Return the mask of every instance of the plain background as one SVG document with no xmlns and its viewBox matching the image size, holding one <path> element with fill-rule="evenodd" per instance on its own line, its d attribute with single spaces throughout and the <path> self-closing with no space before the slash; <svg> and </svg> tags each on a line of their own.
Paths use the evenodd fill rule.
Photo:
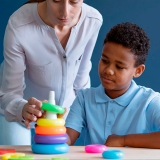
<svg viewBox="0 0 160 160">
<path fill-rule="evenodd" d="M 156 91 L 160 92 L 160 84 L 159 86 L 160 78 L 159 72 L 160 66 L 159 68 L 160 62 L 160 22 L 160 0 L 85 0 L 85 4 L 86 3 L 90 5 L 99 10 L 103 17 L 103 25 L 100 31 L 98 39 L 93 53 L 92 60 L 92 69 L 90 74 L 91 78 L 91 85 L 96 88 L 100 84 L 100 80 L 98 74 L 98 66 L 99 60 L 101 56 L 102 48 L 103 41 L 107 33 L 111 28 L 117 24 L 124 22 L 130 22 L 135 23 L 144 29 L 148 36 L 150 37 L 151 45 L 148 58 L 146 62 L 146 68 L 142 76 L 136 79 L 137 84 L 148 87 L 152 88 Z M 8 19 L 13 12 L 19 8 L 22 4 L 26 2 L 26 0 L 1 0 L 0 7 L 0 18 L 1 22 L 0 27 L 0 64 L 3 60 L 3 42 L 4 34 Z"/>
</svg>

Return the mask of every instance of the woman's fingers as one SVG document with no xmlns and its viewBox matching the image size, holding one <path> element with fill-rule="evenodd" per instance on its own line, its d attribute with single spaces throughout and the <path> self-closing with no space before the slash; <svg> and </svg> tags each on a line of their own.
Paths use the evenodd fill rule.
<svg viewBox="0 0 160 160">
<path fill-rule="evenodd" d="M 37 117 L 29 113 L 26 114 L 26 119 L 32 122 L 33 121 L 37 121 Z"/>
<path fill-rule="evenodd" d="M 41 111 L 36 108 L 37 107 L 33 108 L 32 106 L 28 106 L 28 108 L 27 112 L 34 115 L 38 117 L 41 117 L 42 115 Z"/>
<path fill-rule="evenodd" d="M 42 116 L 41 109 L 42 105 L 42 101 L 41 101 L 37 100 L 36 98 L 32 97 L 33 98 L 29 98 L 28 101 L 28 102 L 30 106 L 28 108 L 28 112 L 35 115 L 35 116 L 40 117 Z M 43 100 L 43 101 L 47 101 L 48 100 Z"/>
<path fill-rule="evenodd" d="M 41 110 L 42 105 L 41 106 L 40 108 L 39 106 L 35 106 L 36 109 L 40 111 L 42 111 L 42 108 Z M 47 100 L 43 100 L 39 101 L 41 102 L 41 105 L 42 103 L 43 102 L 49 103 L 48 102 Z"/>
<path fill-rule="evenodd" d="M 30 122 L 27 118 L 24 122 L 25 125 L 27 129 L 30 129 L 31 127 L 29 124 Z"/>
<path fill-rule="evenodd" d="M 46 116 L 46 112 L 45 110 L 42 114 L 41 118 L 45 118 Z"/>
<path fill-rule="evenodd" d="M 41 100 L 41 102 L 45 102 L 48 103 L 48 101 L 46 100 Z"/>
<path fill-rule="evenodd" d="M 42 102 L 38 100 L 37 99 L 32 97 L 33 98 L 29 98 L 28 100 L 28 103 L 25 104 L 22 110 L 22 116 L 25 120 L 24 123 L 27 128 L 30 129 L 30 127 L 29 123 L 33 121 L 37 121 L 37 117 L 41 117 L 42 115 L 41 110 Z M 46 101 L 45 99 L 44 101 Z"/>
<path fill-rule="evenodd" d="M 40 109 L 42 105 L 42 102 L 33 97 L 31 98 L 29 98 L 28 101 L 29 105 L 35 105 L 37 109 Z"/>
<path fill-rule="evenodd" d="M 45 100 L 40 101 L 33 97 L 31 98 L 29 98 L 28 101 L 23 108 L 22 113 L 22 115 L 25 120 L 25 122 L 24 123 L 27 128 L 30 129 L 30 127 L 29 123 L 33 121 L 37 121 L 38 117 L 45 118 L 46 112 L 45 110 L 43 113 L 41 112 L 42 102 L 44 102 L 49 103 L 47 102 L 49 101 Z M 65 107 L 65 112 L 62 114 L 58 114 L 57 117 L 59 118 L 63 118 L 64 114 L 68 111 L 67 110 Z"/>
</svg>

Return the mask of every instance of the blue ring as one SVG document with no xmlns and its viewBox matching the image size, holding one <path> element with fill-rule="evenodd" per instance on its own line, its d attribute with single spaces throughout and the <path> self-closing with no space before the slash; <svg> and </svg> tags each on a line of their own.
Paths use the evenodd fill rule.
<svg viewBox="0 0 160 160">
<path fill-rule="evenodd" d="M 123 151 L 115 150 L 106 150 L 108 151 L 104 151 L 102 154 L 103 158 L 110 159 L 118 159 L 123 158 L 124 154 L 124 152 Z"/>
<path fill-rule="evenodd" d="M 67 153 L 69 149 L 68 143 L 67 145 L 66 143 L 60 144 L 51 144 L 53 145 L 49 144 L 40 144 L 34 143 L 31 148 L 33 149 L 31 150 L 35 153 L 42 154 L 60 154 Z"/>
</svg>

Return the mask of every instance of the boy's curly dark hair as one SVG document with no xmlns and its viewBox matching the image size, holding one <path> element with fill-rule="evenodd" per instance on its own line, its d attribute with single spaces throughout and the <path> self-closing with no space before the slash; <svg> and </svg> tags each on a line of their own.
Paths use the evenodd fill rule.
<svg viewBox="0 0 160 160">
<path fill-rule="evenodd" d="M 150 42 L 149 37 L 148 37 L 143 29 L 137 25 L 132 23 L 127 22 L 125 23 L 119 24 L 113 27 L 106 36 L 105 40 L 103 45 L 108 42 L 114 42 L 120 44 L 121 44 L 125 47 L 130 48 L 134 55 L 136 60 L 135 67 L 139 66 L 140 64 L 144 64 L 147 58 L 149 49 L 150 47 Z"/>
</svg>

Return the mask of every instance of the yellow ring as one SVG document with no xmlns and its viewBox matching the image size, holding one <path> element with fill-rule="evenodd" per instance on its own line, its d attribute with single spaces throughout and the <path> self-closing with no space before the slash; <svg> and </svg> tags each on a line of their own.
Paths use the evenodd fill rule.
<svg viewBox="0 0 160 160">
<path fill-rule="evenodd" d="M 51 127 L 54 126 L 52 127 L 57 126 L 64 126 L 65 122 L 65 120 L 61 118 L 53 119 L 47 119 L 41 118 L 37 120 L 37 125 L 40 126 L 46 126 Z"/>
</svg>

